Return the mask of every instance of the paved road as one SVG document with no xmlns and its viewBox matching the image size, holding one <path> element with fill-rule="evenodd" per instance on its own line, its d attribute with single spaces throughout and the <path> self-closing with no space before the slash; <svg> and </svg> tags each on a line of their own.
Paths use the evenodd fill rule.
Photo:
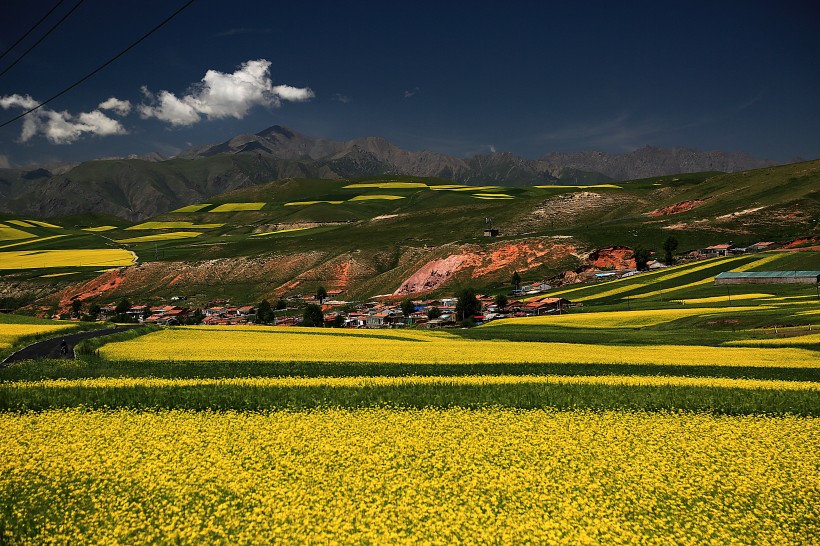
<svg viewBox="0 0 820 546">
<path fill-rule="evenodd" d="M 82 340 L 104 336 L 129 330 L 137 327 L 140 325 L 126 325 L 101 330 L 97 330 L 82 332 L 74 334 L 69 334 L 37 342 L 17 351 L 5 359 L 0 365 L 0 367 L 4 367 L 15 362 L 32 359 L 49 358 L 58 359 L 62 358 L 73 359 L 74 355 L 73 349 L 76 344 Z M 65 339 L 68 346 L 68 355 L 60 355 L 61 340 Z"/>
</svg>

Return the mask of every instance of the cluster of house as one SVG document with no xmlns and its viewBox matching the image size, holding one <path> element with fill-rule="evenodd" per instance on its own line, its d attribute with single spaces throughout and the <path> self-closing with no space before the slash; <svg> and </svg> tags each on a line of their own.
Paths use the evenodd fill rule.
<svg viewBox="0 0 820 546">
<path fill-rule="evenodd" d="M 781 244 L 774 242 L 760 242 L 744 247 L 740 247 L 735 245 L 730 242 L 709 246 L 703 249 L 696 250 L 689 252 L 690 256 L 701 258 L 708 258 L 724 256 L 732 254 L 741 254 L 759 252 L 780 248 Z"/>
<path fill-rule="evenodd" d="M 457 325 L 456 308 L 457 298 L 435 299 L 414 301 L 412 311 L 406 316 L 400 303 L 379 301 L 354 304 L 333 300 L 322 304 L 325 324 L 351 328 L 384 328 L 410 326 L 423 326 L 431 328 L 453 327 Z M 255 305 L 232 306 L 225 300 L 210 301 L 202 310 L 176 305 L 154 306 L 134 305 L 124 313 L 137 322 L 167 326 L 183 325 L 196 315 L 203 325 L 238 325 L 247 324 L 254 321 L 257 310 Z M 477 324 L 501 318 L 532 316 L 566 312 L 570 304 L 568 299 L 545 296 L 511 300 L 504 308 L 497 305 L 494 298 L 486 296 L 478 296 L 482 311 L 473 317 Z M 276 325 L 299 325 L 303 317 L 282 315 L 275 319 Z M 101 307 L 100 318 L 104 320 L 112 318 L 116 315 L 114 304 Z"/>
</svg>

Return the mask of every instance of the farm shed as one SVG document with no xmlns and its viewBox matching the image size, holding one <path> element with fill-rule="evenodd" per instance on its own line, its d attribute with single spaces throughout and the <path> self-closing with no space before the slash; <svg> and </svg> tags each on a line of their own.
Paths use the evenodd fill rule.
<svg viewBox="0 0 820 546">
<path fill-rule="evenodd" d="M 817 284 L 820 279 L 820 271 L 757 271 L 753 272 L 722 272 L 715 277 L 715 285 L 742 284 Z"/>
</svg>

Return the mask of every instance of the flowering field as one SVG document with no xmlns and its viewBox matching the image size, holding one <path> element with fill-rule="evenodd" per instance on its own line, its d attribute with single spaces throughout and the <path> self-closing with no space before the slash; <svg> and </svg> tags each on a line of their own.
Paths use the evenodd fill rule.
<svg viewBox="0 0 820 546">
<path fill-rule="evenodd" d="M 767 349 L 740 347 L 664 346 L 662 351 L 655 345 L 620 347 L 590 344 L 469 340 L 448 333 L 416 331 L 412 332 L 386 331 L 375 333 L 346 330 L 329 331 L 319 328 L 286 329 L 271 327 L 208 327 L 186 326 L 157 332 L 126 341 L 107 344 L 98 351 L 108 360 L 163 361 L 245 361 L 443 364 L 573 363 L 644 365 L 778 367 L 788 363 L 789 367 L 820 368 L 820 353 L 799 348 L 775 348 Z"/>
<path fill-rule="evenodd" d="M 128 266 L 134 263 L 134 255 L 130 252 L 120 249 L 84 249 L 80 250 L 50 250 L 28 251 L 0 251 L 0 269 L 29 269 L 62 267 L 119 266 Z"/>
<path fill-rule="evenodd" d="M 196 224 L 192 222 L 184 221 L 177 221 L 173 222 L 169 221 L 149 221 L 126 228 L 126 230 L 145 230 L 164 229 L 175 228 L 179 229 L 183 228 L 200 229 L 209 229 L 222 227 L 225 224 L 219 223 L 214 223 Z"/>
<path fill-rule="evenodd" d="M 474 339 L 450 331 L 356 330 L 235 326 L 231 327 L 176 327 L 145 334 L 126 331 L 85 359 L 18 363 L 0 372 L 0 544 L 182 544 L 423 543 L 698 544 L 711 543 L 810 544 L 820 532 L 820 352 L 806 346 L 740 347 L 684 345 L 617 345 Z M 651 328 L 698 316 L 722 318 L 725 308 L 682 309 L 581 314 L 528 319 L 522 329 L 537 330 L 557 319 L 567 332 L 593 331 L 598 337 L 637 328 Z M 510 329 L 500 321 L 497 326 L 473 329 L 489 335 Z M 0 324 L 11 332 L 25 324 Z"/>
<path fill-rule="evenodd" d="M 118 240 L 119 243 L 133 243 L 150 242 L 172 240 L 199 237 L 203 232 L 191 231 L 185 231 L 183 232 L 170 232 L 141 236 L 125 239 Z"/>
<path fill-rule="evenodd" d="M 39 324 L 22 324 L 0 323 L 0 349 L 9 347 L 21 338 L 34 335 L 60 332 L 74 328 L 76 325 L 71 323 Z"/>
<path fill-rule="evenodd" d="M 405 543 L 724 544 L 811 544 L 820 533 L 820 441 L 815 420 L 788 416 L 731 417 L 694 414 L 450 408 L 396 411 L 387 409 L 265 412 L 109 411 L 68 410 L 0 415 L 4 438 L 0 443 L 0 517 L 8 543 L 113 544 Z"/>
<path fill-rule="evenodd" d="M 238 203 L 227 203 L 221 204 L 213 208 L 208 212 L 217 213 L 247 211 L 255 211 L 260 210 L 265 206 L 266 202 L 240 202 Z"/>
</svg>

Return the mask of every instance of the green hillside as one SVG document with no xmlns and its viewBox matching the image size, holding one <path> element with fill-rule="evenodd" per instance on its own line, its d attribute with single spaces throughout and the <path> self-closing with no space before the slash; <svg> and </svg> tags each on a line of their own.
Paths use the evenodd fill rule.
<svg viewBox="0 0 820 546">
<path fill-rule="evenodd" d="M 733 174 L 707 173 L 663 177 L 610 184 L 568 186 L 552 185 L 515 187 L 457 185 L 446 179 L 386 176 L 339 180 L 290 178 L 248 186 L 209 199 L 204 203 L 181 202 L 176 210 L 133 224 L 111 215 L 83 214 L 44 220 L 0 214 L 0 270 L 4 270 L 0 298 L 19 298 L 6 304 L 11 307 L 95 278 L 117 261 L 103 263 L 79 253 L 74 261 L 50 262 L 53 250 L 107 250 L 137 254 L 141 273 L 121 288 L 122 295 L 163 297 L 182 292 L 212 294 L 227 290 L 231 297 L 243 299 L 315 289 L 319 284 L 339 285 L 355 298 L 392 292 L 427 262 L 467 256 L 440 287 L 445 291 L 466 283 L 488 291 L 504 290 L 513 270 L 522 271 L 525 280 L 540 280 L 583 265 L 588 252 L 617 245 L 633 248 L 637 245 L 660 251 L 661 242 L 671 234 L 679 239 L 678 253 L 730 241 L 741 247 L 764 240 L 783 241 L 820 236 L 820 160 Z M 621 304 L 621 295 L 640 296 L 637 289 L 594 297 L 594 303 Z M 206 162 L 179 162 L 181 171 L 208 168 Z M 482 236 L 488 218 L 501 233 L 497 238 Z M 587 297 L 599 288 L 582 288 L 572 296 Z M 213 271 L 187 272 L 203 262 Z M 29 258 L 25 267 L 14 261 L 22 252 Z M 208 172 L 189 173 L 184 176 L 208 178 Z M 640 276 L 625 282 L 642 283 L 651 276 Z M 34 251 L 43 259 L 31 266 Z M 186 274 L 172 282 L 174 270 Z M 134 176 L 151 177 L 149 171 Z M 684 289 L 679 297 L 691 297 Z"/>
</svg>

